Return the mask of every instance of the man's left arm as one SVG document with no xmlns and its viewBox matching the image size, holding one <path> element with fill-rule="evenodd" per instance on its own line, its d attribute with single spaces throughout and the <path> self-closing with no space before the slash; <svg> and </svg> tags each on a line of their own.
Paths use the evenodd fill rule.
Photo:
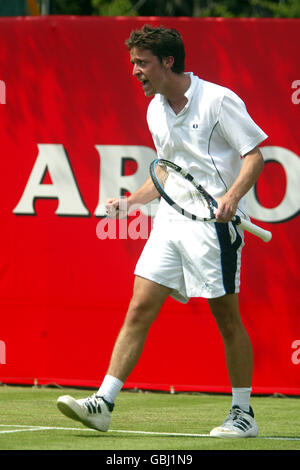
<svg viewBox="0 0 300 470">
<path fill-rule="evenodd" d="M 229 190 L 223 197 L 217 198 L 218 206 L 216 214 L 216 221 L 225 223 L 230 221 L 236 213 L 239 201 L 251 188 L 254 185 L 263 169 L 264 165 L 263 157 L 258 147 L 256 147 L 246 154 L 239 174 L 237 178 Z"/>
</svg>

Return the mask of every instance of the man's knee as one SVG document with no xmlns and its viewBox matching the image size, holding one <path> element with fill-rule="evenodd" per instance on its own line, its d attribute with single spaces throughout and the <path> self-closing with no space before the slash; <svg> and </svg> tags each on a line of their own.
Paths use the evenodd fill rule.
<svg viewBox="0 0 300 470">
<path fill-rule="evenodd" d="M 148 327 L 156 317 L 164 301 L 168 295 L 170 289 L 147 280 L 137 277 L 135 281 L 133 296 L 130 302 L 125 321 L 127 325 L 138 325 Z"/>
<path fill-rule="evenodd" d="M 210 300 L 209 304 L 212 313 L 216 320 L 219 329 L 221 333 L 224 338 L 229 339 L 233 338 L 245 329 L 242 323 L 239 309 L 238 304 L 238 299 L 237 295 L 228 295 L 223 297 L 215 299 Z"/>
<path fill-rule="evenodd" d="M 218 321 L 218 326 L 221 333 L 224 339 L 228 340 L 232 340 L 238 336 L 239 334 L 245 330 L 243 325 L 241 321 L 239 320 L 234 319 L 230 318 L 226 318 Z"/>
<path fill-rule="evenodd" d="M 135 327 L 148 328 L 152 323 L 156 317 L 159 311 L 160 306 L 155 303 L 152 299 L 147 296 L 133 296 L 130 302 L 128 310 L 125 319 L 125 325 Z"/>
</svg>

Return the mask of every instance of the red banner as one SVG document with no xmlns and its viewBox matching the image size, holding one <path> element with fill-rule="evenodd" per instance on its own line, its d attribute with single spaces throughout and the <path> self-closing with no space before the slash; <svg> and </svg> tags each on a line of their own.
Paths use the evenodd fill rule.
<svg viewBox="0 0 300 470">
<path fill-rule="evenodd" d="M 231 88 L 244 100 L 251 116 L 269 136 L 262 148 L 266 164 L 258 183 L 247 197 L 249 213 L 255 222 L 273 232 L 272 241 L 267 244 L 247 233 L 244 251 L 240 300 L 242 314 L 254 347 L 254 393 L 300 394 L 299 259 L 298 255 L 300 150 L 299 136 L 300 78 L 297 63 L 300 20 L 58 17 L 0 18 L 0 75 L 1 221 L 0 301 L 1 311 L 0 346 L 0 381 L 6 383 L 40 383 L 97 387 L 105 373 L 115 339 L 123 320 L 131 296 L 134 267 L 151 229 L 151 218 L 141 213 L 130 217 L 127 224 L 105 225 L 102 205 L 107 197 L 133 191 L 147 178 L 149 162 L 155 157 L 153 142 L 146 123 L 146 112 L 149 101 L 132 75 L 131 66 L 124 42 L 132 31 L 146 23 L 178 28 L 184 38 L 187 55 L 186 68 L 204 79 Z M 169 298 L 152 328 L 141 359 L 126 383 L 126 387 L 224 392 L 230 391 L 221 338 L 205 300 L 193 299 L 185 306 Z"/>
</svg>

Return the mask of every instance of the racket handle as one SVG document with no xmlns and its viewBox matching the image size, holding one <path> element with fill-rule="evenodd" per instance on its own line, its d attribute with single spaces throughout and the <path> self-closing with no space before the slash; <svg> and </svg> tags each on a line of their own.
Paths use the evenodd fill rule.
<svg viewBox="0 0 300 470">
<path fill-rule="evenodd" d="M 234 223 L 244 230 L 245 230 L 255 235 L 263 240 L 263 241 L 268 242 L 270 241 L 272 237 L 272 233 L 258 226 L 247 220 L 243 219 L 238 216 L 235 216 L 233 220 Z"/>
</svg>

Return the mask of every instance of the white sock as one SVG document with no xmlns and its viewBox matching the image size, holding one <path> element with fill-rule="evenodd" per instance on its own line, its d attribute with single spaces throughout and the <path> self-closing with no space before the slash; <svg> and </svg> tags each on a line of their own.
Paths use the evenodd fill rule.
<svg viewBox="0 0 300 470">
<path fill-rule="evenodd" d="M 123 385 L 123 382 L 117 378 L 114 377 L 110 375 L 106 375 L 96 395 L 103 397 L 106 400 L 111 403 L 115 403 L 114 402 Z"/>
<path fill-rule="evenodd" d="M 238 406 L 244 411 L 249 411 L 250 406 L 250 402 L 251 388 L 232 388 L 232 406 Z"/>
</svg>

